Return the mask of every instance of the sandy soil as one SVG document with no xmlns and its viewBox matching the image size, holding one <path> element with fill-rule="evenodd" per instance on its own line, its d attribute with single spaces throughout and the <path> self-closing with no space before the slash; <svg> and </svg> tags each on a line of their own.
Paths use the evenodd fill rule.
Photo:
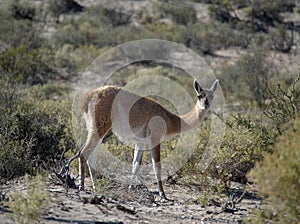
<svg viewBox="0 0 300 224">
<path fill-rule="evenodd" d="M 203 206 L 197 203 L 197 199 L 203 192 L 196 186 L 190 186 L 182 185 L 174 183 L 166 183 L 164 186 L 167 196 L 171 201 L 162 201 L 157 194 L 155 185 L 147 186 L 139 186 L 129 191 L 127 186 L 115 183 L 108 189 L 101 193 L 96 193 L 89 190 L 81 191 L 74 189 L 67 190 L 60 185 L 51 183 L 49 189 L 51 196 L 50 210 L 44 215 L 41 223 L 48 223 L 52 224 L 59 223 L 86 223 L 90 224 L 95 223 L 240 223 L 251 214 L 252 209 L 261 207 L 262 200 L 252 191 L 248 188 L 241 202 L 235 205 L 233 209 L 228 206 L 225 210 L 217 201 L 211 200 L 208 206 Z M 26 193 L 26 188 L 22 181 L 19 181 L 2 187 L 4 192 L 10 192 L 18 191 Z M 14 223 L 7 216 L 9 209 L 3 207 L 0 211 L 0 223 Z M 240 196 L 242 187 L 236 184 L 232 189 Z"/>
</svg>

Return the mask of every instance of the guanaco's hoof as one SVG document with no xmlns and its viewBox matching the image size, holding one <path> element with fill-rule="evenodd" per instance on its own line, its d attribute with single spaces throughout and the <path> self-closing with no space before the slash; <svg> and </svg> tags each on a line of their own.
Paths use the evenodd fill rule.
<svg viewBox="0 0 300 224">
<path fill-rule="evenodd" d="M 159 195 L 162 201 L 163 200 L 168 200 L 164 193 L 159 193 Z"/>
</svg>

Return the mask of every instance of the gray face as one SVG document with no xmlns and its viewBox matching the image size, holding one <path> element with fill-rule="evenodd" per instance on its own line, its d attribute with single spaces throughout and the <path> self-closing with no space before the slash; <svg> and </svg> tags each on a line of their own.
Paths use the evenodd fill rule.
<svg viewBox="0 0 300 224">
<path fill-rule="evenodd" d="M 216 90 L 218 86 L 219 81 L 217 80 L 215 81 L 210 89 L 203 89 L 200 85 L 196 79 L 194 82 L 194 87 L 197 94 L 198 100 L 198 104 L 200 108 L 200 109 L 205 110 L 209 109 L 211 106 L 211 105 L 213 98 L 214 93 Z"/>
<path fill-rule="evenodd" d="M 213 94 L 208 90 L 202 90 L 198 96 L 196 97 L 198 97 L 200 109 L 210 109 L 211 104 L 213 99 Z"/>
</svg>

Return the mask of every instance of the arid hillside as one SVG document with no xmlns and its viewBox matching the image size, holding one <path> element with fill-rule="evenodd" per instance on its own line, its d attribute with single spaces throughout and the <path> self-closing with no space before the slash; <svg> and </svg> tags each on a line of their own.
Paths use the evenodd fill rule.
<svg viewBox="0 0 300 224">
<path fill-rule="evenodd" d="M 299 133 L 300 85 L 299 76 L 300 6 L 297 0 L 231 0 L 193 0 L 189 1 L 173 0 L 126 1 L 118 0 L 0 0 L 0 214 L 0 223 L 208 223 L 300 223 L 299 169 Z M 119 112 L 112 129 L 103 139 L 98 155 L 93 154 L 88 163 L 97 176 L 94 189 L 86 166 L 85 189 L 80 189 L 79 164 L 77 159 L 68 164 L 69 160 L 86 144 L 87 130 L 93 123 L 85 124 L 80 108 L 82 98 L 87 91 L 106 85 L 117 85 L 143 97 L 148 96 L 176 115 L 152 116 L 160 121 L 153 133 L 161 132 L 167 125 L 175 127 L 174 117 L 184 114 L 203 102 L 208 113 L 202 123 L 189 132 L 161 140 L 160 161 L 162 165 L 162 184 L 169 201 L 160 197 L 156 185 L 155 173 L 152 168 L 151 149 L 146 144 L 142 162 L 136 179 L 131 176 L 135 145 L 129 137 L 132 130 L 126 129 L 129 116 L 141 122 L 140 127 L 151 127 L 151 119 L 145 118 L 154 109 L 150 108 L 142 113 L 131 113 L 123 108 Z M 217 78 L 220 82 L 212 98 L 208 90 Z M 91 116 L 99 126 L 108 121 L 101 117 L 95 117 L 91 112 Z M 146 132 L 135 130 L 134 140 L 142 139 Z M 123 137 L 114 132 L 123 128 L 127 130 Z M 106 105 L 98 110 L 108 110 Z M 195 84 L 194 79 L 198 80 L 200 87 Z"/>
</svg>

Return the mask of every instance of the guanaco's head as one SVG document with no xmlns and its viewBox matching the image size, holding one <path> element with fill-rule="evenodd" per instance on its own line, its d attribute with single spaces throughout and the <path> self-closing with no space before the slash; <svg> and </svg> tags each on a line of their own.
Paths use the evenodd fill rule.
<svg viewBox="0 0 300 224">
<path fill-rule="evenodd" d="M 200 109 L 205 110 L 209 109 L 211 105 L 213 99 L 214 93 L 216 90 L 219 84 L 219 81 L 217 80 L 213 83 L 210 89 L 203 89 L 200 85 L 196 79 L 194 81 L 194 86 L 198 99 L 198 104 L 200 108 Z"/>
</svg>

